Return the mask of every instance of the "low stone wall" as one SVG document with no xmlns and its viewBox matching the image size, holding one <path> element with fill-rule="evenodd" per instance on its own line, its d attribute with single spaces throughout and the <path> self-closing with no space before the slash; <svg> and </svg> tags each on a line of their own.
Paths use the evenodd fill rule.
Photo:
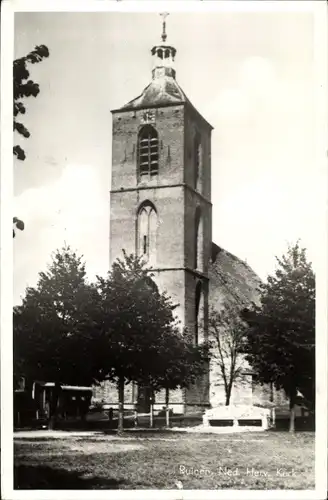
<svg viewBox="0 0 328 500">
<path fill-rule="evenodd" d="M 208 427 L 232 427 L 233 429 L 243 427 L 248 429 L 254 427 L 259 428 L 262 430 L 266 430 L 271 426 L 270 417 L 270 410 L 266 408 L 262 408 L 253 406 L 232 406 L 221 406 L 206 411 L 203 416 L 203 426 Z"/>
</svg>

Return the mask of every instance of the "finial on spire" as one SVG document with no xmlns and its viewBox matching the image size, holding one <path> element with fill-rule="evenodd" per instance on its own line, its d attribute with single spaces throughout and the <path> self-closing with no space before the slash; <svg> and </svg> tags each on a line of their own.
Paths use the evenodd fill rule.
<svg viewBox="0 0 328 500">
<path fill-rule="evenodd" d="M 176 49 L 172 46 L 165 43 L 167 38 L 166 31 L 166 18 L 170 13 L 164 12 L 159 14 L 161 15 L 163 22 L 163 29 L 161 37 L 161 43 L 155 46 L 151 49 L 151 53 L 154 57 L 153 59 L 154 63 L 152 72 L 153 78 L 170 77 L 175 78 L 174 60 L 176 53 Z"/>
<path fill-rule="evenodd" d="M 162 36 L 162 41 L 165 42 L 167 37 L 166 30 L 166 17 L 170 14 L 166 12 L 162 13 L 160 15 L 163 19 L 163 30 L 161 38 Z"/>
</svg>

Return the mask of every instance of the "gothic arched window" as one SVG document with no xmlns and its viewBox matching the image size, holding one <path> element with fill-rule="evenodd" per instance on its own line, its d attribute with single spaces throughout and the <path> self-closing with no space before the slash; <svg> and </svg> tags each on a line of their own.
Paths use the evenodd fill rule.
<svg viewBox="0 0 328 500">
<path fill-rule="evenodd" d="M 155 264 L 156 260 L 156 250 L 157 230 L 158 222 L 157 213 L 155 208 L 150 202 L 146 202 L 140 206 L 137 216 L 137 254 L 142 257 L 151 264 Z"/>
<path fill-rule="evenodd" d="M 198 205 L 195 212 L 194 233 L 194 269 L 198 269 L 203 272 L 203 222 L 201 213 L 201 209 Z"/>
<path fill-rule="evenodd" d="M 140 129 L 138 136 L 138 170 L 139 178 L 150 178 L 158 174 L 158 163 L 159 157 L 158 136 L 157 132 L 154 127 L 150 125 L 146 125 Z"/>
</svg>

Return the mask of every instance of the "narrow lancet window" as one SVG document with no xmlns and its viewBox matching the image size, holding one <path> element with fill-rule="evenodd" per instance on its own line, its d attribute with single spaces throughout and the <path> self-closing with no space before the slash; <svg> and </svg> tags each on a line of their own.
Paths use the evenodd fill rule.
<svg viewBox="0 0 328 500">
<path fill-rule="evenodd" d="M 195 135 L 194 142 L 194 188 L 199 191 L 201 191 L 202 175 L 202 148 L 200 136 L 198 133 Z"/>
<path fill-rule="evenodd" d="M 198 282 L 196 286 L 195 295 L 195 322 L 194 326 L 195 332 L 195 344 L 197 345 L 199 342 L 199 338 L 202 334 L 201 327 L 201 301 L 202 289 L 201 282 Z"/>
<path fill-rule="evenodd" d="M 197 270 L 203 271 L 203 221 L 200 207 L 198 206 L 195 211 L 194 234 L 194 269 L 199 269 Z"/>
<path fill-rule="evenodd" d="M 156 209 L 150 202 L 145 202 L 138 211 L 137 220 L 137 254 L 145 259 L 150 265 L 154 265 L 156 262 L 156 255 L 157 233 L 158 219 Z"/>
</svg>

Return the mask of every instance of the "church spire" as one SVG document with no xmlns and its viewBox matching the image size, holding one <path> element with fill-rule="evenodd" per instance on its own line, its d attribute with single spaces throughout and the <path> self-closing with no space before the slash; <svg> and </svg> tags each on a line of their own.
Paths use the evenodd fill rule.
<svg viewBox="0 0 328 500">
<path fill-rule="evenodd" d="M 167 37 L 166 30 L 166 17 L 170 14 L 166 13 L 160 14 L 163 19 L 162 28 L 162 43 L 153 47 L 151 51 L 154 60 L 153 69 L 152 73 L 153 79 L 158 79 L 166 76 L 175 78 L 174 59 L 176 54 L 176 50 L 174 47 L 167 45 L 166 41 Z"/>
<path fill-rule="evenodd" d="M 166 13 L 161 13 L 160 15 L 162 16 L 163 20 L 163 27 L 162 36 L 162 40 L 165 44 L 167 36 L 166 33 L 166 17 L 170 14 Z"/>
</svg>

